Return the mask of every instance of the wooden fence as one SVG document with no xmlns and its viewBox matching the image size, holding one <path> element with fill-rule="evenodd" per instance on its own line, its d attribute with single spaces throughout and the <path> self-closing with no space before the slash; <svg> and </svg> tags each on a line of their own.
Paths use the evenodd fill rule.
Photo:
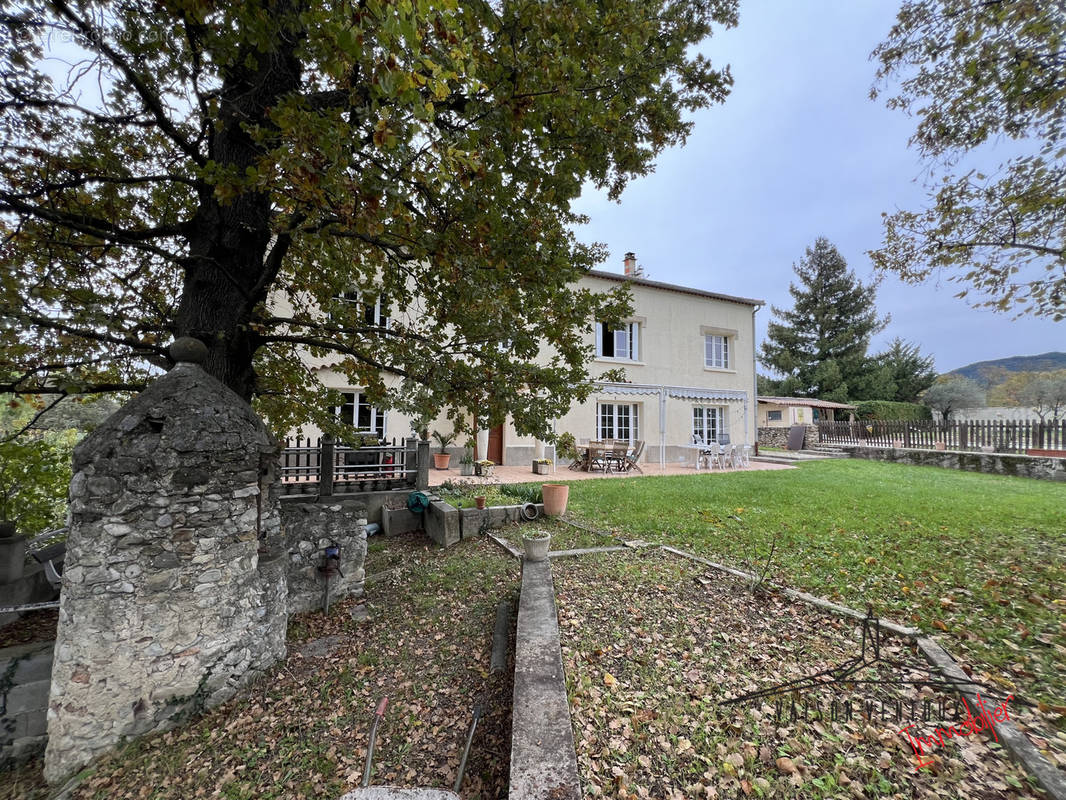
<svg viewBox="0 0 1066 800">
<path fill-rule="evenodd" d="M 831 422 L 823 421 L 818 423 L 820 442 L 830 444 L 846 444 L 888 447 L 897 446 L 932 449 L 941 441 L 948 450 L 989 450 L 994 452 L 1025 454 L 1031 450 L 1066 450 L 1066 420 L 1053 423 L 978 420 L 970 421 L 888 421 L 869 420 L 854 422 Z"/>
<path fill-rule="evenodd" d="M 353 446 L 338 442 L 328 435 L 315 439 L 299 437 L 286 440 L 280 456 L 281 495 L 317 494 L 325 497 L 334 494 L 409 488 L 426 488 L 419 476 L 428 476 L 428 443 L 410 439 L 386 441 L 381 439 L 377 444 Z"/>
</svg>

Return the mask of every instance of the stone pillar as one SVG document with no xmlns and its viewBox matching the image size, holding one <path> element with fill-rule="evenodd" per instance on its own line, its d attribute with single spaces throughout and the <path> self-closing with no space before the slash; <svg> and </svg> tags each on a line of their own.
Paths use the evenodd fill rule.
<svg viewBox="0 0 1066 800">
<path fill-rule="evenodd" d="M 488 448 L 489 433 L 488 429 L 478 430 L 476 435 L 477 455 L 477 460 L 484 460 L 488 458 L 487 452 Z"/>
<path fill-rule="evenodd" d="M 542 440 L 536 439 L 534 443 L 534 460 L 540 459 L 544 458 L 545 450 L 545 444 Z"/>
<path fill-rule="evenodd" d="M 285 559 L 280 557 L 280 506 L 274 485 L 277 446 L 247 403 L 198 366 L 207 349 L 194 340 L 179 340 L 171 349 L 177 365 L 102 424 L 75 449 L 66 558 L 49 706 L 45 778 L 55 783 L 124 739 L 167 727 L 174 714 L 216 704 L 230 698 L 240 686 L 284 656 L 286 616 Z"/>
<path fill-rule="evenodd" d="M 417 445 L 415 489 L 423 491 L 429 488 L 429 481 L 430 443 L 425 440 L 420 440 Z"/>
</svg>

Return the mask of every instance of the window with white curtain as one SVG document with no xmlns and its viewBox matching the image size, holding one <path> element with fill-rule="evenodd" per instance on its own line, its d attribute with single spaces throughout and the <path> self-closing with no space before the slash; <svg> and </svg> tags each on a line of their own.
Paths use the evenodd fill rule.
<svg viewBox="0 0 1066 800">
<path fill-rule="evenodd" d="M 707 334 L 704 336 L 705 342 L 705 366 L 709 368 L 730 369 L 729 357 L 729 337 L 715 334 Z"/>
<path fill-rule="evenodd" d="M 638 404 L 598 403 L 597 409 L 596 438 L 623 440 L 631 443 L 639 439 L 638 422 Z"/>
<path fill-rule="evenodd" d="M 707 442 L 717 441 L 727 431 L 726 424 L 726 411 L 725 407 L 709 406 L 693 406 L 693 435 L 700 437 L 700 441 Z"/>
</svg>

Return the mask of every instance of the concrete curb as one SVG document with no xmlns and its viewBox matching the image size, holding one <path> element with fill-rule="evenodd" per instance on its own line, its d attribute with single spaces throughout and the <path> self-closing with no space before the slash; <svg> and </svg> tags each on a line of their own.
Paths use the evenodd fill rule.
<svg viewBox="0 0 1066 800">
<path fill-rule="evenodd" d="M 606 546 L 602 547 L 586 548 L 555 551 L 549 551 L 548 556 L 552 558 L 570 557 L 601 553 L 606 553 L 624 551 L 633 549 L 625 546 Z"/>
<path fill-rule="evenodd" d="M 1053 800 L 1066 800 L 1066 777 L 1042 756 L 1027 736 L 1008 720 L 996 725 L 996 733 L 1012 759 L 1021 766 Z M 925 659 L 946 678 L 957 684 L 959 690 L 971 704 L 976 705 L 978 688 L 939 643 L 919 630 L 883 620 L 878 620 L 881 627 L 914 643 Z M 865 614 L 807 593 L 771 584 L 775 588 L 789 597 L 815 606 L 839 615 L 859 620 L 865 619 Z M 752 574 L 716 563 L 668 546 L 662 546 L 663 550 L 747 580 L 758 580 Z"/>
<path fill-rule="evenodd" d="M 522 560 L 522 553 L 513 546 L 506 538 L 494 535 L 495 534 L 487 534 L 489 539 L 494 542 L 506 551 L 510 555 L 514 558 L 520 561 Z"/>
<path fill-rule="evenodd" d="M 561 652 L 555 595 L 550 560 L 523 563 L 516 641 L 509 800 L 580 800 L 581 789 Z"/>
<path fill-rule="evenodd" d="M 1009 721 L 1003 721 L 995 724 L 996 735 L 1013 760 L 1025 769 L 1048 795 L 1056 800 L 1066 800 L 1066 777 L 1043 757 L 1025 734 Z M 941 645 L 930 637 L 919 635 L 915 642 L 922 655 L 947 678 L 957 683 L 959 692 L 975 707 L 977 706 L 977 687 Z"/>
</svg>

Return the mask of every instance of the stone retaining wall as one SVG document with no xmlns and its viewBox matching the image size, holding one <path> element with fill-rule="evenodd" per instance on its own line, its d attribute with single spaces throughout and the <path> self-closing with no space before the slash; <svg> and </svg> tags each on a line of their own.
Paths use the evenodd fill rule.
<svg viewBox="0 0 1066 800">
<path fill-rule="evenodd" d="M 364 564 L 366 552 L 366 510 L 361 504 L 353 502 L 317 503 L 285 503 L 282 512 L 282 524 L 285 537 L 285 550 L 288 561 L 287 570 L 288 602 L 289 613 L 298 613 L 322 607 L 324 596 L 324 577 L 319 567 L 323 565 L 324 550 L 328 546 L 335 543 L 340 549 L 340 573 L 330 576 L 330 600 L 353 594 L 362 594 L 365 580 Z"/>
<path fill-rule="evenodd" d="M 758 427 L 758 442 L 761 447 L 766 447 L 782 449 L 787 449 L 790 427 Z M 820 441 L 817 425 L 806 425 L 807 430 L 805 438 L 805 447 L 809 448 Z"/>
<path fill-rule="evenodd" d="M 940 467 L 991 474 L 1007 475 L 1055 481 L 1066 481 L 1066 458 L 1043 457 L 1001 453 L 978 453 L 966 451 L 941 451 L 909 448 L 874 447 L 847 445 L 841 447 L 854 458 Z"/>
<path fill-rule="evenodd" d="M 0 719 L 0 766 L 22 762 L 44 751 L 47 740 L 47 712 L 54 643 L 50 641 L 0 649 L 0 695 L 3 695 L 4 712 Z"/>
</svg>

